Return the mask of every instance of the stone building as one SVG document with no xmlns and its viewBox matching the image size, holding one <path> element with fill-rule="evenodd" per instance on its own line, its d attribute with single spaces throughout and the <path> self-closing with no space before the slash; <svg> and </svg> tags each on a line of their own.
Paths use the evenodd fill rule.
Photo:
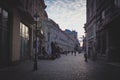
<svg viewBox="0 0 120 80">
<path fill-rule="evenodd" d="M 93 56 L 96 55 L 95 50 L 95 46 L 94 46 L 96 43 L 96 16 L 95 18 L 96 12 L 96 0 L 91 0 L 89 1 L 87 0 L 87 14 L 86 12 L 87 16 L 87 20 L 86 18 L 87 22 L 86 20 L 87 24 L 86 22 L 84 29 L 85 27 L 86 41 L 86 49 L 85 49 L 87 54 L 89 55 L 87 56 L 93 59 Z"/>
<path fill-rule="evenodd" d="M 69 51 L 74 50 L 74 43 L 73 39 L 68 36 L 65 32 L 60 29 L 59 25 L 52 20 L 51 19 L 47 19 L 43 21 L 43 33 L 45 37 L 45 47 L 48 54 L 48 55 L 52 55 L 52 50 L 51 43 L 53 43 L 60 48 L 60 52 Z"/>
<path fill-rule="evenodd" d="M 104 57 L 105 60 L 112 61 L 120 61 L 120 53 L 119 55 L 120 51 L 120 40 L 118 34 L 120 33 L 118 27 L 119 29 L 120 23 L 119 24 L 120 18 L 120 1 L 118 0 L 111 0 L 107 1 L 103 0 L 87 0 L 87 22 L 85 26 L 86 32 L 86 39 L 88 39 L 87 35 L 88 36 L 90 34 L 87 34 L 91 31 L 94 33 L 92 30 L 89 29 L 90 24 L 96 25 L 95 26 L 95 53 L 97 54 L 98 58 L 100 57 Z M 87 50 L 88 48 L 88 54 L 90 50 L 88 47 Z M 89 39 L 87 42 L 89 46 Z M 91 16 L 91 17 L 88 16 L 92 15 Z"/>
<path fill-rule="evenodd" d="M 81 52 L 80 41 L 79 43 L 78 37 L 77 39 L 78 33 L 74 30 L 72 30 L 72 31 L 68 29 L 64 29 L 66 30 L 64 31 L 69 37 L 73 39 L 74 43 L 74 51 Z"/>
<path fill-rule="evenodd" d="M 39 9 L 40 5 L 41 7 L 43 2 L 44 4 L 44 1 L 42 0 L 0 0 L 0 67 L 4 67 L 20 61 L 23 61 L 27 59 L 30 59 L 33 53 L 33 40 L 35 32 L 35 25 L 34 14 L 37 12 L 39 15 L 41 9 Z M 44 7 L 45 5 L 43 4 L 43 11 L 45 14 L 44 9 L 45 9 Z"/>
</svg>

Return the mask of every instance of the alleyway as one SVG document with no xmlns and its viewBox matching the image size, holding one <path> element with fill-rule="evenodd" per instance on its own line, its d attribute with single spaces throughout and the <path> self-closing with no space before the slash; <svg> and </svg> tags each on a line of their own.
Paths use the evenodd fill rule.
<svg viewBox="0 0 120 80">
<path fill-rule="evenodd" d="M 57 59 L 53 60 L 38 60 L 38 69 L 37 71 L 33 71 L 33 62 L 31 61 L 27 61 L 16 66 L 12 66 L 8 68 L 0 69 L 0 80 L 120 80 L 120 67 L 111 65 L 103 62 L 99 61 L 94 62 L 90 60 L 87 62 L 84 61 L 83 53 L 79 54 L 76 54 L 76 56 L 69 54 L 67 56 L 65 55 L 61 55 L 61 57 Z"/>
</svg>

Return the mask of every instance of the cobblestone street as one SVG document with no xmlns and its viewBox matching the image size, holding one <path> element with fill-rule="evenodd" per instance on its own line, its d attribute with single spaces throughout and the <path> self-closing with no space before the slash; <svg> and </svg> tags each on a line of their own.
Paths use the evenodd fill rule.
<svg viewBox="0 0 120 80">
<path fill-rule="evenodd" d="M 76 56 L 69 54 L 67 56 L 65 55 L 61 55 L 61 57 L 57 59 L 53 60 L 38 60 L 38 69 L 37 71 L 33 71 L 33 62 L 31 61 L 27 61 L 16 66 L 11 66 L 7 68 L 0 69 L 0 80 L 120 80 L 120 67 L 116 66 L 106 63 L 99 61 L 93 62 L 95 61 L 88 60 L 88 62 L 85 62 L 84 60 L 83 53 L 79 54 L 76 54 Z"/>
</svg>

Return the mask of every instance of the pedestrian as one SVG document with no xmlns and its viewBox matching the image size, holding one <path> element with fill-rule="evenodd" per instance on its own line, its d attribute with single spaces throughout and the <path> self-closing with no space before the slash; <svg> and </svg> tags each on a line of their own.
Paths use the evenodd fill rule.
<svg viewBox="0 0 120 80">
<path fill-rule="evenodd" d="M 54 42 L 51 42 L 52 53 L 52 57 L 50 58 L 55 59 L 56 57 L 56 47 Z"/>
<path fill-rule="evenodd" d="M 71 51 L 71 55 L 73 55 L 73 51 Z"/>
<path fill-rule="evenodd" d="M 76 51 L 74 51 L 74 56 L 76 56 Z"/>
<path fill-rule="evenodd" d="M 47 53 L 45 49 L 45 46 L 44 48 L 43 46 L 42 51 L 43 56 L 47 55 Z"/>
<path fill-rule="evenodd" d="M 67 55 L 67 51 L 65 51 L 66 57 Z"/>
<path fill-rule="evenodd" d="M 85 62 L 87 62 L 87 55 L 88 54 L 84 53 Z"/>
<path fill-rule="evenodd" d="M 56 51 L 57 55 L 56 55 L 58 59 L 60 56 L 60 49 L 58 45 L 56 48 L 57 53 Z"/>
</svg>

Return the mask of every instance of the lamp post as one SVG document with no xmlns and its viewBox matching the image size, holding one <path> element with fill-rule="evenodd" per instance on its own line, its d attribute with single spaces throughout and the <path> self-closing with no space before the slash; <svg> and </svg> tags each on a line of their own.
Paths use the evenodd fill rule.
<svg viewBox="0 0 120 80">
<path fill-rule="evenodd" d="M 37 26 L 37 21 L 39 21 L 39 15 L 37 13 L 34 15 L 35 25 L 35 52 L 34 65 L 34 70 L 35 70 L 39 69 L 37 67 L 37 59 L 38 47 L 38 40 L 37 35 L 38 31 L 37 28 L 38 24 Z"/>
</svg>

